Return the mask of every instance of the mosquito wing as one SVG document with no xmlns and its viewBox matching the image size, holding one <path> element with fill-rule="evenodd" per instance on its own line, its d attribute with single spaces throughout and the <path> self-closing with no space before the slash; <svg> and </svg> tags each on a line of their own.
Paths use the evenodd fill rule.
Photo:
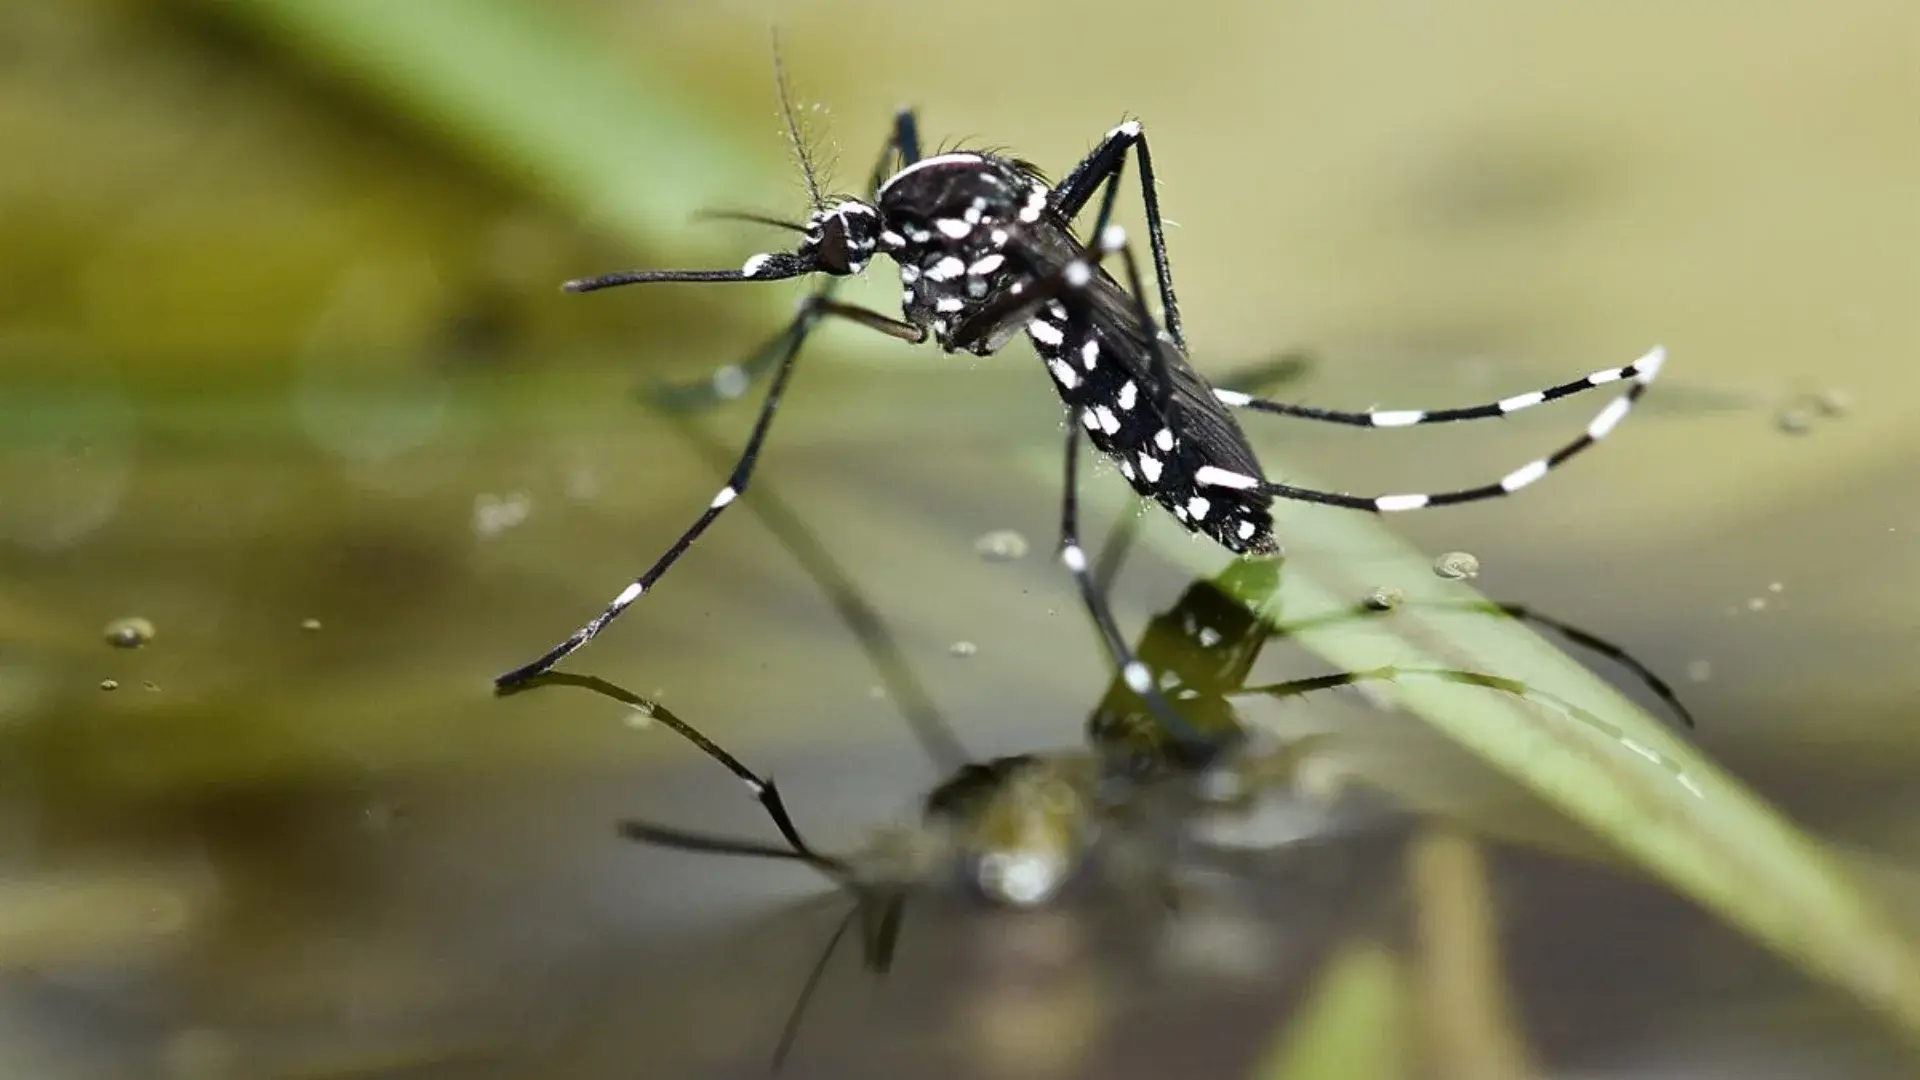
<svg viewBox="0 0 1920 1080">
<path fill-rule="evenodd" d="M 1133 296 L 1102 267 L 1085 288 L 1034 309 L 1028 332 L 1048 363 L 1063 401 L 1086 415 L 1089 434 L 1096 447 L 1113 459 L 1138 492 L 1161 503 L 1186 526 L 1209 535 L 1237 554 L 1276 551 L 1263 470 L 1237 422 L 1175 342 L 1150 320 L 1143 320 Z M 1034 277 L 1050 276 L 1088 253 L 1067 230 L 1052 222 L 1020 232 L 1015 240 Z"/>
</svg>

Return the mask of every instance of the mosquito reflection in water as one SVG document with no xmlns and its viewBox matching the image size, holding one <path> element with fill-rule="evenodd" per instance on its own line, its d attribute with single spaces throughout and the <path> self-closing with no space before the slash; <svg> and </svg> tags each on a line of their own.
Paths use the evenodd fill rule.
<svg viewBox="0 0 1920 1080">
<path fill-rule="evenodd" d="M 1510 678 L 1435 667 L 1387 666 L 1258 685 L 1249 678 L 1266 644 L 1298 627 L 1272 628 L 1205 578 L 1192 584 L 1174 606 L 1150 620 L 1137 652 L 1164 675 L 1161 689 L 1213 743 L 1214 752 L 1196 758 L 1186 742 L 1167 738 L 1144 700 L 1116 678 L 1087 719 L 1085 747 L 945 764 L 950 774 L 921 800 L 917 822 L 876 831 L 858 851 L 828 854 L 808 843 L 778 787 L 668 708 L 596 677 L 551 672 L 525 687 L 564 685 L 587 689 L 639 709 L 692 743 L 746 784 L 773 822 L 784 843 L 716 836 L 651 822 L 623 821 L 619 831 L 629 839 L 674 849 L 802 862 L 827 877 L 855 900 L 807 977 L 775 1052 L 777 1067 L 793 1042 L 808 1002 L 841 939 L 858 927 L 867 969 L 882 975 L 892 967 L 909 897 L 954 888 L 990 908 L 1032 910 L 1055 905 L 1072 886 L 1179 915 L 1185 873 L 1245 865 L 1245 856 L 1325 835 L 1331 823 L 1366 814 L 1369 797 L 1323 780 L 1339 756 L 1330 736 L 1317 734 L 1287 742 L 1242 721 L 1237 704 L 1251 698 L 1286 700 L 1339 687 L 1424 680 L 1474 687 L 1542 702 L 1688 780 L 1678 767 L 1578 704 Z M 875 659 L 891 691 L 939 757 L 961 752 L 862 599 L 840 577 L 815 572 Z M 1691 718 L 1667 684 L 1619 648 L 1583 631 L 1512 605 L 1477 604 L 1467 609 L 1543 624 L 1622 663 L 1690 725 Z M 1390 617 L 1392 613 L 1360 605 L 1316 620 Z"/>
</svg>

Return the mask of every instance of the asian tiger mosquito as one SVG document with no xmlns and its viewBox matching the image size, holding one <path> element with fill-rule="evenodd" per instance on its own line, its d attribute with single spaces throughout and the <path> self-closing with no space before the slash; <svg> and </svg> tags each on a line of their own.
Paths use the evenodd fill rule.
<svg viewBox="0 0 1920 1080">
<path fill-rule="evenodd" d="M 1203 743 L 1155 689 L 1155 676 L 1130 650 L 1092 576 L 1079 537 L 1077 483 L 1081 430 L 1141 495 L 1158 503 L 1191 532 L 1207 536 L 1235 555 L 1278 554 L 1270 508 L 1276 498 L 1381 513 L 1455 505 L 1511 495 L 1608 435 L 1658 374 L 1665 354 L 1658 346 L 1630 365 L 1598 371 L 1572 381 L 1471 407 L 1348 412 L 1284 403 L 1213 387 L 1191 367 L 1169 264 L 1148 143 L 1139 121 L 1119 124 L 1055 186 L 1028 161 L 981 149 L 923 155 L 915 112 L 903 108 L 869 178 L 865 197 L 826 197 L 806 153 L 776 50 L 776 78 L 788 131 L 799 156 L 813 208 L 805 224 L 758 219 L 803 234 L 795 250 L 754 253 L 736 270 L 625 271 L 566 283 L 571 292 L 662 282 L 766 282 L 816 275 L 825 277 L 755 366 L 773 374 L 754 426 L 729 478 L 695 522 L 596 616 L 544 655 L 495 679 L 502 689 L 544 672 L 590 640 L 651 588 L 724 511 L 745 491 L 803 345 L 820 321 L 837 317 L 917 345 L 931 338 L 946 353 L 994 354 L 1023 331 L 1048 368 L 1067 413 L 1059 556 L 1071 574 L 1113 664 L 1177 737 Z M 1600 411 L 1578 438 L 1490 483 L 1440 492 L 1359 496 L 1300 487 L 1268 479 L 1230 409 L 1243 409 L 1320 422 L 1377 429 L 1495 418 L 1617 381 L 1630 388 Z M 1109 223 L 1128 154 L 1138 161 L 1143 208 L 1164 327 L 1151 314 L 1137 261 L 1121 227 Z M 860 273 L 881 253 L 896 262 L 903 288 L 900 319 L 832 299 L 835 280 Z M 1072 223 L 1103 188 L 1089 248 L 1076 237 Z M 1113 254 L 1122 260 L 1127 288 L 1101 266 Z"/>
</svg>

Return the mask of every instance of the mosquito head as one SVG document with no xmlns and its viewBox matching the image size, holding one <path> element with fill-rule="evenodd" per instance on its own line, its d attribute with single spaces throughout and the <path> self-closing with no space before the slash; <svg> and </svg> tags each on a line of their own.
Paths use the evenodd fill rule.
<svg viewBox="0 0 1920 1080">
<path fill-rule="evenodd" d="M 1038 756 L 1019 755 L 965 767 L 927 799 L 928 819 L 946 828 L 963 861 L 958 869 L 980 897 L 994 905 L 1032 909 L 1049 903 L 1075 874 L 1086 858 L 1096 828 L 1085 788 L 1090 780 L 1081 765 Z"/>
<path fill-rule="evenodd" d="M 880 240 L 881 219 L 874 206 L 849 198 L 813 213 L 803 226 L 738 214 L 713 214 L 708 216 L 741 217 L 802 231 L 805 237 L 793 252 L 768 252 L 750 255 L 738 270 L 691 270 L 627 271 L 567 282 L 563 287 L 570 292 L 587 292 L 625 285 L 664 282 L 703 282 L 776 281 L 818 272 L 841 277 L 862 272 L 870 261 Z"/>
<path fill-rule="evenodd" d="M 811 214 L 806 229 L 806 237 L 796 254 L 798 258 L 810 261 L 815 271 L 838 276 L 857 274 L 865 268 L 877 248 L 882 220 L 874 207 L 860 200 L 848 199 Z"/>
</svg>

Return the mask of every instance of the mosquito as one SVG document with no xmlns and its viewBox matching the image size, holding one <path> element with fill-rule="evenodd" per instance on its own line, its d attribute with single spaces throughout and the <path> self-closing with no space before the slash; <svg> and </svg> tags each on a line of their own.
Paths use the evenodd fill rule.
<svg viewBox="0 0 1920 1080">
<path fill-rule="evenodd" d="M 1058 556 L 1073 578 L 1112 665 L 1177 738 L 1205 745 L 1158 691 L 1154 673 L 1131 651 L 1091 573 L 1079 531 L 1078 472 L 1083 434 L 1142 497 L 1236 556 L 1279 555 L 1271 509 L 1277 498 L 1374 513 L 1404 512 L 1505 497 L 1531 485 L 1611 433 L 1659 373 L 1665 352 L 1657 346 L 1632 363 L 1481 405 L 1454 408 L 1342 411 L 1292 404 L 1213 386 L 1191 366 L 1170 268 L 1148 139 L 1137 119 L 1118 124 L 1056 184 L 1028 161 L 994 151 L 959 149 L 924 155 L 915 111 L 899 110 L 862 196 L 827 196 L 805 146 L 776 48 L 776 83 L 789 137 L 795 147 L 813 210 L 803 223 L 758 219 L 801 234 L 795 248 L 751 254 L 738 269 L 631 270 L 567 282 L 566 291 L 581 293 L 637 284 L 770 282 L 809 277 L 820 281 L 753 367 L 772 376 L 753 428 L 727 480 L 695 521 L 597 615 L 542 656 L 495 679 L 504 688 L 541 674 L 594 638 L 659 580 L 748 487 L 805 341 L 826 320 L 843 320 L 915 345 L 931 341 L 946 354 L 992 355 L 1023 333 L 1047 368 L 1067 415 Z M 1302 487 L 1268 478 L 1234 415 L 1236 409 L 1372 430 L 1498 418 L 1616 382 L 1628 384 L 1576 438 L 1488 483 L 1446 491 L 1365 496 Z M 1110 222 L 1128 157 L 1135 159 L 1160 314 L 1150 312 L 1140 267 L 1124 228 Z M 900 317 L 839 301 L 832 296 L 836 281 L 862 273 L 881 255 L 895 263 L 902 287 Z M 1097 193 L 1103 195 L 1086 244 L 1073 225 Z M 1126 286 L 1104 263 L 1118 256 Z"/>
</svg>

